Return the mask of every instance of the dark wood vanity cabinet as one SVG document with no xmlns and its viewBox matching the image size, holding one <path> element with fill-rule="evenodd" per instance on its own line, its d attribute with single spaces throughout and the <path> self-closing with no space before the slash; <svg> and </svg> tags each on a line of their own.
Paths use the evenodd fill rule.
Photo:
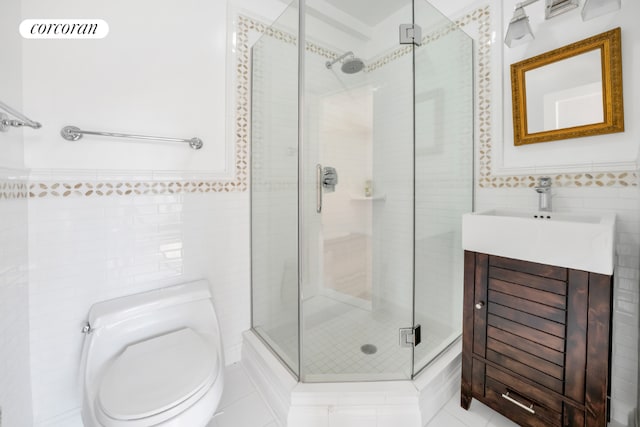
<svg viewBox="0 0 640 427">
<path fill-rule="evenodd" d="M 553 426 L 607 427 L 611 342 L 612 276 L 465 251 L 461 407 L 468 409 L 474 397 L 522 426 L 548 427 Z"/>
</svg>

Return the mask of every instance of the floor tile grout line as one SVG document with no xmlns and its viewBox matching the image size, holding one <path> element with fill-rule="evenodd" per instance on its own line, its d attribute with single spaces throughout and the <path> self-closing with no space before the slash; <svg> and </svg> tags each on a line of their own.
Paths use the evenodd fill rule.
<svg viewBox="0 0 640 427">
<path fill-rule="evenodd" d="M 242 365 L 240 361 L 231 364 L 225 367 L 225 371 L 226 370 L 236 364 L 242 371 L 245 376 L 248 380 L 252 387 L 251 391 L 238 397 L 235 399 L 229 402 L 223 407 L 222 406 L 218 408 L 218 411 L 221 411 L 229 407 L 243 399 L 247 397 L 257 390 L 255 383 L 251 379 Z M 225 383 L 227 380 L 226 375 L 225 377 Z"/>
<path fill-rule="evenodd" d="M 253 392 L 255 392 L 262 401 L 268 410 L 268 411 L 271 416 L 271 420 L 270 420 L 263 426 L 267 426 L 271 422 L 275 422 L 276 426 L 280 426 L 279 421 L 275 413 L 269 404 L 267 400 L 245 368 L 243 363 L 239 360 L 238 364 L 241 368 L 243 372 L 249 380 L 253 387 Z"/>
</svg>

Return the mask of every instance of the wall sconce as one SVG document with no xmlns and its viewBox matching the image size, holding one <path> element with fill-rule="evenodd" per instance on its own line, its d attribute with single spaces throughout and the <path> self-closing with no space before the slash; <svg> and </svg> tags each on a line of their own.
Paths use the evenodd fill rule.
<svg viewBox="0 0 640 427">
<path fill-rule="evenodd" d="M 582 16 L 583 22 L 599 16 L 612 12 L 621 8 L 621 0 L 586 0 L 585 4 L 582 10 Z"/>
<path fill-rule="evenodd" d="M 535 39 L 529 23 L 529 18 L 526 14 L 524 8 L 538 1 L 539 0 L 526 0 L 516 5 L 513 16 L 509 24 L 504 41 L 507 46 L 512 47 Z M 611 12 L 620 9 L 621 5 L 621 0 L 586 0 L 582 10 L 582 19 L 585 21 Z M 549 19 L 579 7 L 579 0 L 546 0 L 545 15 L 545 19 Z"/>
<path fill-rule="evenodd" d="M 505 44 L 509 47 L 527 42 L 533 40 L 534 36 L 529 23 L 529 19 L 524 10 L 524 6 L 530 3 L 524 2 L 517 5 L 514 11 L 514 14 L 509 24 L 505 38 Z M 530 0 L 531 3 L 537 0 Z"/>
</svg>

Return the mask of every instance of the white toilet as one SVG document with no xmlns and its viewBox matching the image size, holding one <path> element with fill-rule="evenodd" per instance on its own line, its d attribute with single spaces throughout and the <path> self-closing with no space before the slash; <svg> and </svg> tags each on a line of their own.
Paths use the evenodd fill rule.
<svg viewBox="0 0 640 427">
<path fill-rule="evenodd" d="M 224 363 L 219 327 L 207 281 L 202 280 L 93 304 L 90 310 L 83 351 L 82 368 L 84 390 L 82 416 L 85 427 L 139 427 L 154 426 L 171 427 L 176 426 L 205 427 L 214 414 L 222 395 Z"/>
</svg>

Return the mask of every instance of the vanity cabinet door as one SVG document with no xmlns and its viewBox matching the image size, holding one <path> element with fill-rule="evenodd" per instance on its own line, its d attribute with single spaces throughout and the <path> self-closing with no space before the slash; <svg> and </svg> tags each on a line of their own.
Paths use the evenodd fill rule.
<svg viewBox="0 0 640 427">
<path fill-rule="evenodd" d="M 602 331 L 609 331 L 611 292 L 611 277 L 586 272 L 477 253 L 465 252 L 465 273 L 461 405 L 468 410 L 472 397 L 479 400 L 523 426 L 586 426 L 593 427 L 606 425 L 606 392 L 609 374 L 608 366 L 610 339 Z"/>
</svg>

